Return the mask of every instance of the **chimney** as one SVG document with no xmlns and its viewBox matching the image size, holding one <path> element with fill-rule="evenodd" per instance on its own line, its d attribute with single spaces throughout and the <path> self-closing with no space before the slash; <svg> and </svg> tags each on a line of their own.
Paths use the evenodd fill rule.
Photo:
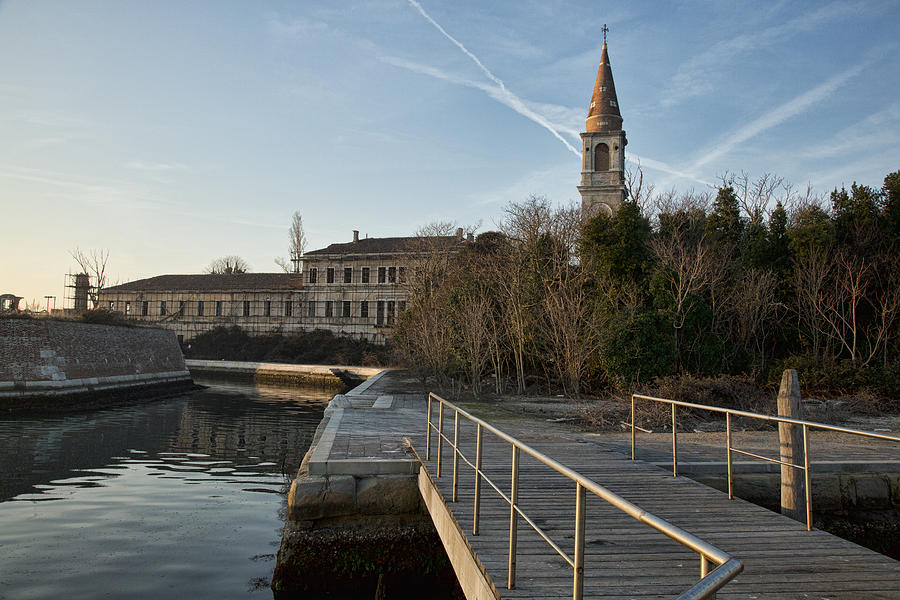
<svg viewBox="0 0 900 600">
<path fill-rule="evenodd" d="M 463 238 L 463 228 L 459 227 L 461 228 L 457 228 L 456 233 L 456 237 L 460 240 L 464 239 Z"/>
<path fill-rule="evenodd" d="M 358 242 L 359 240 L 359 231 L 357 230 L 353 230 L 353 242 Z"/>
<path fill-rule="evenodd" d="M 474 241 L 474 233 L 471 233 L 471 232 L 467 234 L 467 240 L 469 243 L 473 243 Z"/>
</svg>

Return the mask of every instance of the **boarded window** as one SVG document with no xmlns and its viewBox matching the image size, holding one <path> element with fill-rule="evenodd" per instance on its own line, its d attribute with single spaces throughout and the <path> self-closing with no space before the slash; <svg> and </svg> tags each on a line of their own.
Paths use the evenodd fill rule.
<svg viewBox="0 0 900 600">
<path fill-rule="evenodd" d="M 378 270 L 378 284 L 382 284 L 386 282 L 386 268 L 384 267 L 379 267 Z"/>
<path fill-rule="evenodd" d="M 369 314 L 368 315 L 369 311 L 368 301 L 361 301 L 360 304 L 360 317 L 364 318 L 368 318 Z"/>
<path fill-rule="evenodd" d="M 600 143 L 595 147 L 594 166 L 594 171 L 608 171 L 610 168 L 610 164 L 609 147 L 604 143 Z"/>
<path fill-rule="evenodd" d="M 370 271 L 369 267 L 363 267 L 362 270 L 361 278 L 361 282 L 367 284 L 370 282 Z"/>
<path fill-rule="evenodd" d="M 352 282 L 352 268 L 346 266 L 343 270 L 343 282 L 347 284 L 348 284 Z"/>
<path fill-rule="evenodd" d="M 333 315 L 333 301 L 325 301 L 325 316 L 328 317 L 332 317 Z"/>
<path fill-rule="evenodd" d="M 243 316 L 250 316 L 250 302 L 249 300 L 245 300 L 244 302 L 243 300 L 243 308 L 242 312 Z"/>
<path fill-rule="evenodd" d="M 197 306 L 197 315 L 199 316 L 203 316 L 204 314 L 204 302 L 202 301 L 198 301 Z"/>
<path fill-rule="evenodd" d="M 310 268 L 309 273 L 309 284 L 313 284 L 317 283 L 317 268 Z"/>
<path fill-rule="evenodd" d="M 342 317 L 347 318 L 351 317 L 351 305 L 350 301 L 342 301 Z"/>
<path fill-rule="evenodd" d="M 288 300 L 284 302 L 284 315 L 290 317 L 288 316 L 292 316 L 292 301 Z"/>
</svg>

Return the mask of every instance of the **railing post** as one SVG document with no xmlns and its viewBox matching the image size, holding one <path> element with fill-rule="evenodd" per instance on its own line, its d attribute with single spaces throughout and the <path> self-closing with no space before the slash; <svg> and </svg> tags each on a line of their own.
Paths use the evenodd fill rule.
<svg viewBox="0 0 900 600">
<path fill-rule="evenodd" d="M 517 446 L 513 444 L 512 451 L 510 509 L 509 542 L 508 577 L 507 589 L 515 589 L 516 565 L 517 529 L 517 513 L 519 466 L 519 450 Z"/>
<path fill-rule="evenodd" d="M 678 472 L 677 463 L 677 433 L 676 410 L 676 405 L 672 403 L 672 441 L 673 463 L 673 476 L 677 477 Z"/>
<path fill-rule="evenodd" d="M 482 426 L 479 422 L 477 425 L 476 438 L 475 480 L 474 495 L 473 535 L 479 535 L 480 500 L 481 478 L 482 456 Z"/>
<path fill-rule="evenodd" d="M 458 497 L 458 460 L 459 452 L 458 448 L 459 440 L 459 414 L 458 410 L 454 410 L 454 432 L 452 474 L 452 502 L 456 502 Z"/>
<path fill-rule="evenodd" d="M 801 482 L 797 467 L 781 464 L 781 513 L 798 521 L 803 522 L 803 496 L 800 488 Z M 777 406 L 778 416 L 796 419 L 803 419 L 802 413 L 801 394 L 798 377 L 796 370 L 788 369 L 783 374 L 777 399 Z M 778 422 L 780 449 L 780 460 L 791 465 L 801 465 L 802 442 L 801 437 L 801 427 L 790 423 Z"/>
<path fill-rule="evenodd" d="M 439 402 L 439 424 L 438 429 L 437 452 L 436 471 L 436 475 L 439 479 L 441 477 L 442 457 L 443 429 L 443 422 L 444 402 Z"/>
<path fill-rule="evenodd" d="M 580 483 L 576 482 L 575 548 L 574 549 L 574 569 L 573 600 L 582 600 L 583 596 L 584 562 L 585 496 L 585 489 Z"/>
<path fill-rule="evenodd" d="M 804 466 L 805 482 L 805 491 L 806 509 L 807 527 L 808 531 L 812 531 L 812 501 L 811 480 L 808 441 L 808 428 L 805 423 L 802 427 L 803 441 Z"/>
<path fill-rule="evenodd" d="M 701 554 L 700 557 L 700 579 L 704 578 L 709 574 L 710 570 L 710 566 L 709 561 L 705 555 Z M 716 600 L 716 594 L 714 593 L 706 597 L 711 600 Z"/>
<path fill-rule="evenodd" d="M 635 418 L 635 396 L 636 395 L 632 394 L 631 399 L 631 457 L 633 461 L 636 457 L 636 432 L 635 425 L 636 427 Z"/>
<path fill-rule="evenodd" d="M 430 460 L 431 434 L 432 396 L 429 392 L 427 400 L 427 408 L 426 431 L 426 461 Z"/>
<path fill-rule="evenodd" d="M 733 488 L 732 455 L 732 440 L 731 417 L 731 413 L 726 411 L 726 432 L 727 454 L 727 472 L 728 492 L 729 500 L 733 499 Z"/>
</svg>

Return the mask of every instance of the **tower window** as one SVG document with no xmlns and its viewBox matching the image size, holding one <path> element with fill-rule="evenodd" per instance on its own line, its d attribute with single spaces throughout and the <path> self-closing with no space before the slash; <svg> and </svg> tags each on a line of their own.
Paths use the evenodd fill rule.
<svg viewBox="0 0 900 600">
<path fill-rule="evenodd" d="M 610 168 L 610 164 L 609 147 L 605 143 L 601 143 L 596 146 L 594 156 L 594 171 L 608 171 Z"/>
</svg>

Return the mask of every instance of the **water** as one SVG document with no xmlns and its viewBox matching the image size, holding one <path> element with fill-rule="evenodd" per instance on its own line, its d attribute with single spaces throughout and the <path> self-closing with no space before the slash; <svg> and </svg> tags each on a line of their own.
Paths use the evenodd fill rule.
<svg viewBox="0 0 900 600">
<path fill-rule="evenodd" d="M 0 418 L 0 599 L 75 598 L 163 598 L 170 597 L 271 598 L 268 586 L 280 540 L 285 506 L 284 492 L 293 477 L 332 393 L 323 390 L 198 380 L 210 388 L 186 396 L 134 406 L 67 415 Z"/>
</svg>

